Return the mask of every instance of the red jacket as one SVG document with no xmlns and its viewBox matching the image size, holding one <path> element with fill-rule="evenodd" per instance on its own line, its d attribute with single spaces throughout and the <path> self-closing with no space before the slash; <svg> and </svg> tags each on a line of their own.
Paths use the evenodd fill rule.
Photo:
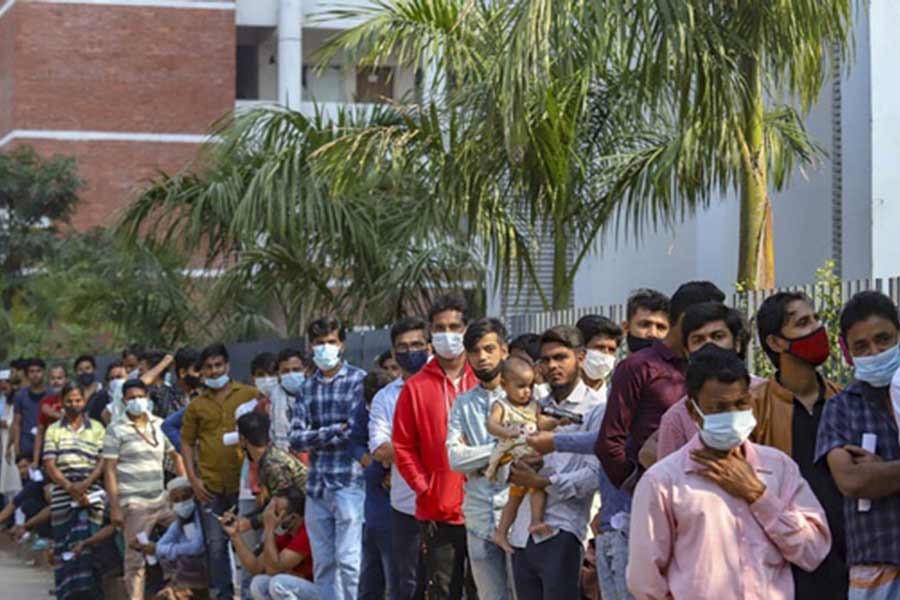
<svg viewBox="0 0 900 600">
<path fill-rule="evenodd" d="M 463 524 L 462 511 L 464 476 L 450 469 L 446 447 L 447 425 L 450 408 L 458 395 L 474 387 L 478 382 L 467 363 L 461 381 L 457 389 L 434 358 L 418 373 L 405 382 L 397 402 L 394 418 L 392 438 L 397 469 L 416 494 L 416 519 L 454 524 Z"/>
</svg>

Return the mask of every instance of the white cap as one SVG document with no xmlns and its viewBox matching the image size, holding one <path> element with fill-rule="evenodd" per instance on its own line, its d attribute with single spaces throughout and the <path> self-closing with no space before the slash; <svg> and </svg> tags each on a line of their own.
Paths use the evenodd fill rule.
<svg viewBox="0 0 900 600">
<path fill-rule="evenodd" d="M 244 415 L 252 413 L 256 409 L 258 402 L 255 398 L 238 406 L 235 411 L 235 420 L 239 419 Z"/>
<path fill-rule="evenodd" d="M 167 484 L 166 489 L 170 492 L 177 489 L 189 489 L 192 487 L 188 479 L 182 476 L 183 477 L 177 477 L 173 479 Z"/>
<path fill-rule="evenodd" d="M 11 376 L 11 370 L 9 369 L 2 369 L 4 370 L 0 370 L 0 380 L 9 380 Z"/>
</svg>

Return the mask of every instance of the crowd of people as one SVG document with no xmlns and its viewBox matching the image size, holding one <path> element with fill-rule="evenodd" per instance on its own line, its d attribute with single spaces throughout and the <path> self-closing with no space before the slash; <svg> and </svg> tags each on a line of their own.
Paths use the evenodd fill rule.
<svg viewBox="0 0 900 600">
<path fill-rule="evenodd" d="M 258 354 L 249 365 L 253 381 L 235 381 L 225 345 L 180 349 L 172 355 L 130 347 L 100 375 L 92 355 L 49 367 L 40 357 L 18 360 L 0 372 L 1 522 L 16 540 L 49 554 L 57 599 L 228 598 L 319 600 L 431 600 L 690 599 L 900 599 L 900 349 L 898 307 L 881 292 L 861 292 L 848 301 L 840 316 L 840 346 L 855 375 L 846 387 L 824 378 L 819 369 L 830 358 L 830 338 L 810 299 L 796 292 L 769 296 L 753 319 L 759 343 L 771 361 L 774 375 L 763 379 L 748 372 L 746 354 L 753 331 L 715 285 L 689 281 L 669 296 L 643 289 L 630 296 L 623 325 L 598 315 L 511 339 L 502 321 L 492 318 L 470 319 L 465 301 L 455 294 L 436 298 L 427 317 L 407 316 L 391 326 L 389 348 L 367 372 L 345 361 L 345 330 L 335 319 L 320 318 L 307 327 L 308 348 Z"/>
</svg>

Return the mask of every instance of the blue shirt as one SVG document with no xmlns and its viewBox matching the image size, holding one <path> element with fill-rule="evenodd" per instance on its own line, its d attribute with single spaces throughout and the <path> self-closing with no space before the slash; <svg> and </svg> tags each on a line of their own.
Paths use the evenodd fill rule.
<svg viewBox="0 0 900 600">
<path fill-rule="evenodd" d="M 353 486 L 363 486 L 362 469 L 354 458 L 350 448 L 349 436 L 356 407 L 362 399 L 362 385 L 366 372 L 345 362 L 332 379 L 326 380 L 319 370 L 305 382 L 295 400 L 290 438 L 291 446 L 297 452 L 310 452 L 310 470 L 306 493 L 313 498 L 322 499 L 327 491 L 334 491 Z"/>
<path fill-rule="evenodd" d="M 181 453 L 181 429 L 186 409 L 185 407 L 168 416 L 164 421 L 162 427 L 162 431 L 168 438 L 179 454 Z"/>
<path fill-rule="evenodd" d="M 484 540 L 489 540 L 499 522 L 501 513 L 508 500 L 508 486 L 504 481 L 492 482 L 482 474 L 498 441 L 487 429 L 488 418 L 493 402 L 506 396 L 501 387 L 490 391 L 479 385 L 456 398 L 449 414 L 446 442 L 451 469 L 466 475 L 463 511 L 467 531 Z"/>
<path fill-rule="evenodd" d="M 365 527 L 390 531 L 391 508 L 389 492 L 384 486 L 385 479 L 389 476 L 390 470 L 385 468 L 380 462 L 373 460 L 364 472 L 366 494 L 364 508 Z M 354 458 L 358 461 L 368 452 L 369 436 L 369 420 L 370 412 L 363 398 L 357 406 L 350 435 L 351 448 Z"/>
<path fill-rule="evenodd" d="M 180 518 L 176 518 L 156 544 L 156 556 L 172 561 L 187 556 L 205 555 L 205 542 L 200 517 L 200 509 L 199 504 L 194 510 L 191 521 L 194 525 L 191 538 L 187 536 Z"/>
<path fill-rule="evenodd" d="M 854 381 L 842 392 L 826 402 L 818 429 L 815 457 L 815 461 L 824 460 L 831 450 L 851 444 L 861 446 L 863 433 L 874 433 L 877 437 L 875 453 L 885 461 L 900 461 L 900 442 L 898 438 L 898 427 L 891 409 L 888 387 L 874 388 L 864 382 Z M 844 498 L 843 503 L 848 566 L 867 565 L 889 565 L 900 566 L 900 494 L 871 500 L 871 509 L 867 512 L 858 511 L 858 498 Z"/>
<path fill-rule="evenodd" d="M 35 434 L 33 432 L 37 425 L 40 402 L 48 393 L 47 390 L 38 394 L 33 394 L 29 388 L 24 388 L 17 391 L 13 397 L 13 401 L 16 413 L 21 415 L 20 444 L 19 453 L 30 458 L 32 456 L 35 440 Z"/>
</svg>

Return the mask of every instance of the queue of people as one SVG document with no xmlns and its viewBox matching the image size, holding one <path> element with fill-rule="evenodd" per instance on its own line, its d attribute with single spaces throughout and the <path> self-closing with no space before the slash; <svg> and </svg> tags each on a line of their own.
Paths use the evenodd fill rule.
<svg viewBox="0 0 900 600">
<path fill-rule="evenodd" d="M 709 282 L 688 282 L 669 296 L 643 289 L 630 296 L 623 325 L 597 315 L 511 339 L 502 320 L 471 318 L 464 298 L 453 294 L 436 299 L 426 317 L 403 317 L 390 328 L 391 346 L 367 372 L 345 360 L 346 330 L 333 318 L 316 319 L 307 329 L 308 348 L 258 354 L 249 366 L 253 381 L 234 381 L 225 345 L 180 349 L 172 355 L 128 347 L 100 378 L 94 357 L 82 354 L 67 366 L 25 358 L 0 371 L 1 522 L 16 540 L 49 554 L 56 598 L 229 598 L 317 600 L 488 600 L 873 599 L 900 598 L 900 405 L 900 321 L 896 304 L 879 292 L 860 292 L 847 303 L 840 316 L 840 357 L 831 357 L 831 340 L 810 299 L 799 293 L 776 293 L 760 306 L 752 333 L 740 312 L 725 305 L 723 292 Z M 774 368 L 772 377 L 757 377 L 747 370 L 746 351 L 754 333 Z M 828 358 L 847 360 L 855 376 L 845 388 L 821 375 Z"/>
</svg>

